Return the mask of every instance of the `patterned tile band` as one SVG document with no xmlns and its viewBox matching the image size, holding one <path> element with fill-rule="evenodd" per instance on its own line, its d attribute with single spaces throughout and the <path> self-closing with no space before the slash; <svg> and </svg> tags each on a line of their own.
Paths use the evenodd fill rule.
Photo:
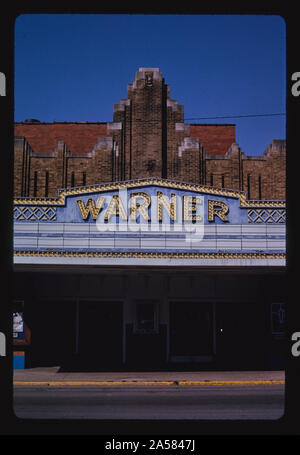
<svg viewBox="0 0 300 455">
<path fill-rule="evenodd" d="M 30 221 L 52 221 L 56 220 L 56 207 L 38 206 L 14 206 L 14 220 L 19 221 L 25 221 L 23 220 Z"/>
<path fill-rule="evenodd" d="M 248 210 L 248 222 L 251 223 L 285 223 L 286 221 L 286 210 L 284 209 L 253 209 L 255 208 Z"/>
</svg>

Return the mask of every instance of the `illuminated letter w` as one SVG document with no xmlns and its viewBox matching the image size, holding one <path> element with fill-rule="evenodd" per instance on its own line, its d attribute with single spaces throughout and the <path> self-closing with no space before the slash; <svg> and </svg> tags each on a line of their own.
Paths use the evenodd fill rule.
<svg viewBox="0 0 300 455">
<path fill-rule="evenodd" d="M 105 198 L 103 197 L 99 197 L 96 202 L 96 204 L 95 204 L 93 199 L 89 198 L 86 203 L 86 205 L 83 204 L 85 203 L 81 200 L 77 200 L 77 203 L 82 217 L 85 221 L 88 217 L 90 213 L 92 217 L 95 221 L 96 220 L 98 216 L 103 205 L 103 204 Z"/>
</svg>

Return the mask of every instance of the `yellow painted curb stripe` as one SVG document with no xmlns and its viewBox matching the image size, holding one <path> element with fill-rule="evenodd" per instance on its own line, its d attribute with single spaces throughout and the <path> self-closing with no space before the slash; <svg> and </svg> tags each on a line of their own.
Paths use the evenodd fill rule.
<svg viewBox="0 0 300 455">
<path fill-rule="evenodd" d="M 164 385 L 168 386 L 172 385 L 187 386 L 213 386 L 256 385 L 284 385 L 286 381 L 282 380 L 265 380 L 231 381 L 212 381 L 208 380 L 206 381 L 14 381 L 14 385 L 31 386 L 86 386 L 84 385 L 104 386 L 137 385 L 135 386 L 142 385 L 146 386 L 155 385 L 160 386 Z"/>
<path fill-rule="evenodd" d="M 67 385 L 71 386 L 94 385 L 98 386 L 115 385 L 173 385 L 175 381 L 52 381 L 48 382 L 36 381 L 28 382 L 18 381 L 14 381 L 14 385 L 38 385 L 59 386 L 63 386 Z"/>
<path fill-rule="evenodd" d="M 285 383 L 285 381 L 283 380 L 257 380 L 235 381 L 229 381 L 223 380 L 225 381 L 179 381 L 179 385 L 183 385 L 181 386 L 188 385 L 226 385 L 280 385 Z"/>
</svg>

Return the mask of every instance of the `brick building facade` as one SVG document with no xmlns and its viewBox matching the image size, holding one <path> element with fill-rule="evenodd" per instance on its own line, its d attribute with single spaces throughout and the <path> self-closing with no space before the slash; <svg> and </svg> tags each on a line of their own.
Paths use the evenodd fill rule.
<svg viewBox="0 0 300 455">
<path fill-rule="evenodd" d="M 15 124 L 14 279 L 13 294 L 16 323 L 14 334 L 14 358 L 19 369 L 21 357 L 24 367 L 60 366 L 61 371 L 146 371 L 214 369 L 275 370 L 284 366 L 286 281 L 285 270 L 285 141 L 273 140 L 262 156 L 246 156 L 236 142 L 235 125 L 185 124 L 183 107 L 170 98 L 169 89 L 157 68 L 140 68 L 128 90 L 128 97 L 114 106 L 113 123 L 43 123 L 33 120 Z M 26 342 L 26 326 L 32 335 Z M 23 330 L 19 330 L 20 317 L 24 321 Z"/>
<path fill-rule="evenodd" d="M 255 200 L 285 200 L 285 159 L 286 153 L 285 140 L 273 140 L 264 152 L 259 156 L 246 156 L 236 142 L 234 124 L 189 124 L 184 122 L 184 107 L 170 98 L 170 90 L 158 68 L 140 68 L 132 84 L 128 84 L 128 98 L 114 105 L 113 122 L 102 123 L 80 122 L 65 122 L 43 123 L 33 119 L 15 123 L 14 193 L 16 197 L 56 197 L 58 189 L 153 177 L 211 186 L 245 191 L 248 199 Z"/>
</svg>

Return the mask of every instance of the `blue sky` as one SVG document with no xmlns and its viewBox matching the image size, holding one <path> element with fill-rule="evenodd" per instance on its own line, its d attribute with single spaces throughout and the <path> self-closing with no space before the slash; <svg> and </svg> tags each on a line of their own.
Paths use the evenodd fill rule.
<svg viewBox="0 0 300 455">
<path fill-rule="evenodd" d="M 23 121 L 28 118 L 35 118 L 45 122 L 62 121 L 77 121 L 104 122 L 113 120 L 113 105 L 123 98 L 127 98 L 127 85 L 132 82 L 138 67 L 158 67 L 170 88 L 170 98 L 184 105 L 185 118 L 231 116 L 285 113 L 285 66 L 286 62 L 285 35 L 285 21 L 278 15 L 121 15 L 33 14 L 19 16 L 15 23 L 15 121 Z M 266 117 L 186 120 L 187 123 L 236 123 L 236 139 L 245 155 L 260 155 L 273 139 L 285 139 L 285 116 L 280 116 Z"/>
</svg>

